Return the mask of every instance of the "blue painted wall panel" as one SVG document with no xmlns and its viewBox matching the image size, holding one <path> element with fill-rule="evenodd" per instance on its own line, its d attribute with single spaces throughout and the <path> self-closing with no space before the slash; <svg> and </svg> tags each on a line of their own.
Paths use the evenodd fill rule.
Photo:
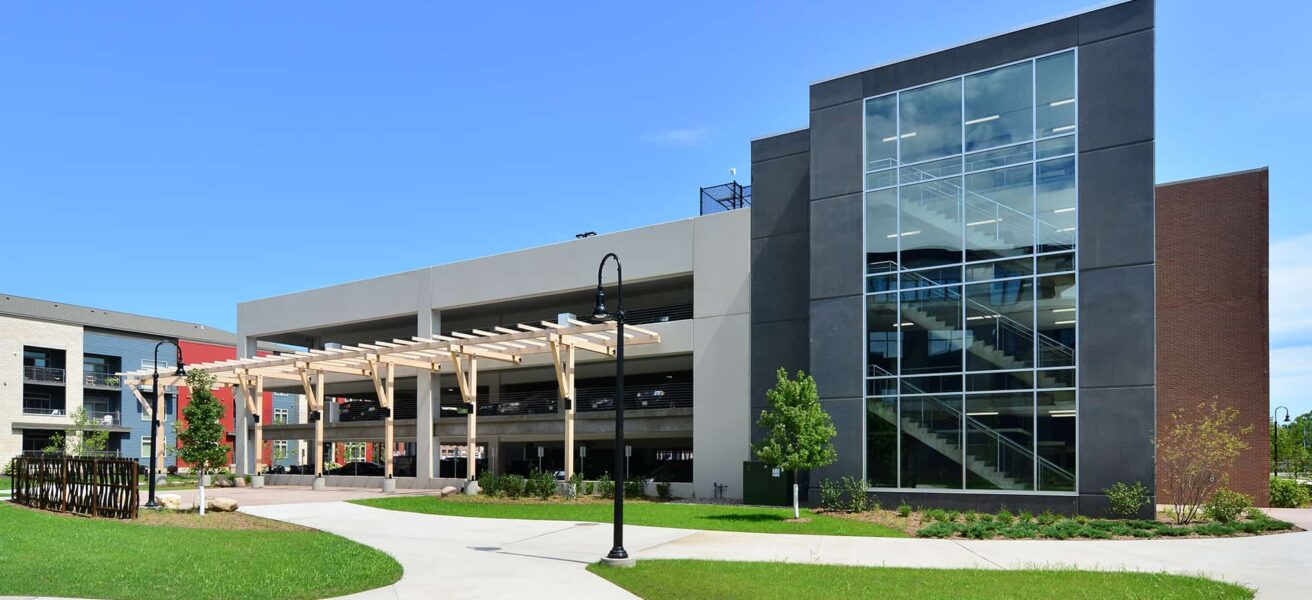
<svg viewBox="0 0 1312 600">
<path fill-rule="evenodd" d="M 84 353 L 119 357 L 122 371 L 141 370 L 153 363 L 155 345 L 164 338 L 135 337 L 127 335 L 94 331 L 84 331 Z M 125 388 L 120 393 L 118 410 L 121 416 L 122 424 L 133 429 L 129 434 L 114 434 L 120 441 L 120 450 L 123 457 L 139 459 L 144 466 L 148 464 L 149 456 L 141 456 L 141 441 L 150 436 L 150 421 L 133 394 Z M 174 447 L 174 428 L 176 401 L 171 394 L 165 417 L 164 429 L 168 447 Z M 161 373 L 165 372 L 165 364 L 170 371 L 176 363 L 176 349 L 170 344 L 159 348 L 159 357 Z M 173 465 L 176 458 L 165 453 L 165 465 Z"/>
</svg>

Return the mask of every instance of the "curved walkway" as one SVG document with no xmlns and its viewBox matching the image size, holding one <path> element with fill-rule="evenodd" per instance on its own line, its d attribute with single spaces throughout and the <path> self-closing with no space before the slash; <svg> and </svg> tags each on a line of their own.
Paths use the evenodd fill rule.
<svg viewBox="0 0 1312 600">
<path fill-rule="evenodd" d="M 1260 598 L 1312 598 L 1312 532 L 1228 539 L 1184 539 L 1116 541 L 979 541 L 878 538 L 712 532 L 632 526 L 625 529 L 626 547 L 636 558 L 682 558 L 915 567 L 1012 569 L 1040 567 L 1073 567 L 1092 570 L 1144 570 L 1206 576 L 1256 587 Z M 633 598 L 628 593 L 583 570 L 611 547 L 611 528 L 605 524 L 454 517 L 389 511 L 339 502 L 245 507 L 247 513 L 319 528 L 392 553 L 406 570 L 402 580 L 393 586 L 352 596 L 359 599 L 452 597 L 457 598 L 541 598 L 580 594 L 589 598 Z M 1272 511 L 1274 515 L 1312 528 L 1312 511 Z"/>
</svg>

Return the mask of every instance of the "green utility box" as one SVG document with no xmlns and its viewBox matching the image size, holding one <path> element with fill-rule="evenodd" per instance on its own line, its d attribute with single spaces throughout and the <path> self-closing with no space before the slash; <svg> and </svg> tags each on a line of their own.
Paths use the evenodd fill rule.
<svg viewBox="0 0 1312 600">
<path fill-rule="evenodd" d="M 743 503 L 749 505 L 792 506 L 792 481 L 791 474 L 772 468 L 762 461 L 744 461 L 743 466 Z M 800 490 L 803 495 L 806 490 Z"/>
</svg>

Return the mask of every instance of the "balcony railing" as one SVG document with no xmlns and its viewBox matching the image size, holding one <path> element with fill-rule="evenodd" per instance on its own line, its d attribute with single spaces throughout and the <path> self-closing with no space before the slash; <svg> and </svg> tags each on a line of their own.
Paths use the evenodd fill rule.
<svg viewBox="0 0 1312 600">
<path fill-rule="evenodd" d="M 101 425 L 106 427 L 123 425 L 122 424 L 120 411 L 108 410 L 104 410 L 92 408 L 86 408 L 87 414 Z"/>
<path fill-rule="evenodd" d="M 693 304 L 688 304 L 672 305 L 663 307 L 630 309 L 625 311 L 625 320 L 627 324 L 637 325 L 693 319 Z"/>
<path fill-rule="evenodd" d="M 65 383 L 65 370 L 60 368 L 29 366 L 24 366 L 23 376 L 25 382 L 40 383 L 48 383 L 61 384 Z"/>
<path fill-rule="evenodd" d="M 46 416 L 52 416 L 56 417 L 67 416 L 67 412 L 64 408 L 60 408 L 44 406 L 40 406 L 24 405 L 23 410 L 23 414 L 27 415 Z"/>
<path fill-rule="evenodd" d="M 84 375 L 84 387 L 119 390 L 121 382 L 119 377 L 111 373 L 87 372 Z"/>
<path fill-rule="evenodd" d="M 683 381 L 658 384 L 625 385 L 625 410 L 639 410 L 681 408 L 690 408 L 693 404 L 692 382 Z M 557 413 L 561 405 L 556 391 L 530 391 L 526 392 L 502 392 L 497 403 L 490 403 L 484 396 L 480 396 L 477 414 L 481 417 Z M 580 387 L 577 392 L 576 410 L 580 412 L 597 412 L 615 409 L 615 388 L 611 386 Z M 446 402 L 441 407 L 443 419 L 469 414 L 467 405 L 457 402 Z"/>
</svg>

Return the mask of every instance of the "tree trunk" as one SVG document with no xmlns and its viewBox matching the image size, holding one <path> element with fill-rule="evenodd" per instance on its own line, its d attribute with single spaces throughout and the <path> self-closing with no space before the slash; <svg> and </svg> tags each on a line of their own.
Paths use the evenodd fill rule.
<svg viewBox="0 0 1312 600">
<path fill-rule="evenodd" d="M 799 474 L 797 470 L 794 470 L 794 474 L 792 487 L 793 493 L 793 497 L 794 519 L 800 519 L 799 499 L 798 482 L 798 478 Z"/>
<path fill-rule="evenodd" d="M 204 474 L 202 473 L 199 478 L 199 514 L 203 517 L 205 514 L 206 504 L 204 480 Z"/>
</svg>

